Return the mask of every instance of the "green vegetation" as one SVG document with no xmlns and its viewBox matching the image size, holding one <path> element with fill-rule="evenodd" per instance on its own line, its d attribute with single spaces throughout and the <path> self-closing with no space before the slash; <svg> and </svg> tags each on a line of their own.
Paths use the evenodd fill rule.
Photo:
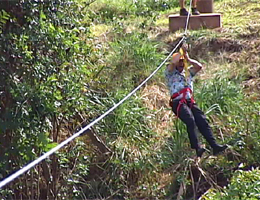
<svg viewBox="0 0 260 200">
<path fill-rule="evenodd" d="M 194 153 L 190 148 L 185 126 L 175 118 L 168 106 L 168 91 L 164 84 L 163 69 L 158 72 L 146 85 L 124 103 L 98 123 L 92 127 L 91 133 L 85 133 L 53 155 L 0 190 L 0 199 L 199 199 L 259 199 L 259 175 L 260 125 L 259 121 L 260 51 L 260 20 L 258 14 L 260 7 L 258 0 L 216 0 L 214 4 L 215 12 L 222 13 L 223 27 L 218 29 L 189 31 L 187 42 L 190 49 L 190 56 L 199 60 L 205 65 L 195 84 L 195 98 L 199 106 L 205 111 L 218 141 L 232 146 L 225 154 L 217 157 L 209 156 L 198 165 L 194 159 Z M 84 0 L 26 1 L 0 1 L 0 83 L 0 149 L 0 179 L 5 178 L 52 148 L 98 117 L 123 98 L 144 80 L 165 58 L 172 49 L 176 40 L 183 34 L 182 30 L 172 33 L 168 33 L 168 13 L 178 13 L 178 0 L 112 0 Z"/>
<path fill-rule="evenodd" d="M 260 174 L 259 169 L 253 169 L 249 171 L 247 171 L 237 170 L 233 175 L 231 182 L 223 192 L 212 190 L 207 194 L 201 198 L 202 200 L 219 199 L 225 200 L 234 199 L 245 199 L 256 200 L 260 198 L 259 193 L 260 195 L 260 191 L 259 182 Z"/>
</svg>

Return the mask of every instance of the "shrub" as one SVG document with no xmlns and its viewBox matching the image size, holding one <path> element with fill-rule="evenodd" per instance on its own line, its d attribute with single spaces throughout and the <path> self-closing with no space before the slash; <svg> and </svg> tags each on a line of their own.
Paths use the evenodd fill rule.
<svg viewBox="0 0 260 200">
<path fill-rule="evenodd" d="M 224 189 L 224 191 L 211 190 L 205 195 L 200 199 L 203 200 L 209 200 L 213 199 L 224 200 L 236 199 L 247 200 L 256 200 L 260 198 L 260 181 L 259 183 L 260 177 L 260 170 L 258 169 L 253 169 L 249 171 L 247 171 L 237 170 L 234 174 L 229 185 Z"/>
</svg>

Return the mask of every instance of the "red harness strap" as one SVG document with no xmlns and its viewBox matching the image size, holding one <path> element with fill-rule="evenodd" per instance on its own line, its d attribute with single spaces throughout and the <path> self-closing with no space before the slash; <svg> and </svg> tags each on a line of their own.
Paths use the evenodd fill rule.
<svg viewBox="0 0 260 200">
<path fill-rule="evenodd" d="M 186 98 L 187 92 L 190 92 L 191 94 L 191 106 L 189 107 L 193 107 L 192 106 L 195 102 L 195 101 L 192 95 L 192 90 L 189 88 L 187 87 L 181 90 L 177 93 L 174 93 L 171 97 L 169 105 L 172 107 L 173 105 L 173 100 L 177 97 L 182 94 L 183 95 L 179 102 L 177 109 L 177 119 L 178 117 L 180 108 L 183 103 L 186 103 L 187 104 Z"/>
</svg>

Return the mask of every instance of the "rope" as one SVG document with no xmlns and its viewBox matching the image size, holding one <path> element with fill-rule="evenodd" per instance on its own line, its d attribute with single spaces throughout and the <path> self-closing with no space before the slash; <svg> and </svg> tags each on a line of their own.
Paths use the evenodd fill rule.
<svg viewBox="0 0 260 200">
<path fill-rule="evenodd" d="M 190 0 L 190 3 L 188 13 L 189 13 L 186 20 L 185 30 L 184 34 L 186 37 L 187 33 L 188 27 L 190 15 L 191 12 L 192 0 Z"/>
<path fill-rule="evenodd" d="M 77 137 L 78 137 L 87 130 L 89 129 L 95 124 L 101 120 L 120 105 L 131 96 L 145 84 L 165 63 L 172 55 L 185 39 L 185 36 L 183 36 L 180 41 L 179 41 L 175 47 L 165 59 L 157 68 L 156 70 L 152 72 L 150 76 L 149 76 L 137 87 L 120 101 L 108 110 L 103 114 L 97 118 L 92 122 L 62 142 L 55 147 L 38 158 L 30 163 L 26 165 L 22 168 L 11 175 L 0 182 L 0 188 L 1 188 L 15 179 L 19 176 L 26 172 L 46 158 L 54 153 L 60 149 L 71 141 Z M 187 29 L 186 31 L 189 17 L 188 19 L 187 17 L 185 33 L 186 35 Z"/>
<path fill-rule="evenodd" d="M 188 35 L 187 34 L 188 27 L 189 23 L 190 16 L 192 3 L 192 0 L 190 0 L 190 3 L 188 13 L 189 13 L 187 17 L 186 22 L 184 36 Z M 184 63 L 185 77 L 185 84 L 187 84 L 187 79 L 189 75 L 188 64 L 186 59 L 184 59 Z M 184 55 L 184 52 L 182 48 L 180 48 L 180 51 L 181 55 Z"/>
</svg>

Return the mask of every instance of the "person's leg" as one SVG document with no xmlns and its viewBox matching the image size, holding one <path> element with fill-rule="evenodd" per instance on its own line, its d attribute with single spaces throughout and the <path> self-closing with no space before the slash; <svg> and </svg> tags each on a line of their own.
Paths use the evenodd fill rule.
<svg viewBox="0 0 260 200">
<path fill-rule="evenodd" d="M 193 0 L 192 3 L 192 7 L 195 8 L 197 7 L 197 0 Z"/>
<path fill-rule="evenodd" d="M 220 153 L 220 152 L 225 150 L 228 147 L 225 145 L 221 145 L 217 144 L 217 143 L 214 136 L 213 135 L 212 130 L 208 122 L 204 113 L 200 110 L 196 104 L 193 104 L 191 108 L 191 110 L 195 119 L 196 124 L 199 130 L 203 136 L 209 144 L 213 149 L 213 153 L 216 154 Z"/>
<path fill-rule="evenodd" d="M 199 130 L 203 136 L 212 148 L 215 148 L 213 147 L 217 146 L 216 141 L 213 135 L 211 127 L 210 127 L 205 115 L 198 107 L 197 104 L 193 104 L 191 108 L 191 110 L 195 119 L 196 124 Z"/>
<path fill-rule="evenodd" d="M 185 8 L 185 0 L 179 0 L 180 10 L 180 15 L 183 16 L 187 16 L 189 14 L 187 10 Z"/>
<path fill-rule="evenodd" d="M 198 149 L 200 146 L 197 136 L 196 131 L 196 125 L 195 120 L 191 111 L 189 107 L 185 104 L 180 105 L 180 106 L 177 114 L 177 110 L 179 105 L 179 101 L 174 101 L 173 104 L 172 109 L 176 116 L 178 116 L 185 125 L 186 125 L 189 138 L 192 150 L 193 149 Z"/>
<path fill-rule="evenodd" d="M 197 0 L 193 0 L 192 3 L 192 15 L 200 15 L 200 13 L 197 9 Z"/>
<path fill-rule="evenodd" d="M 185 0 L 179 0 L 179 4 L 181 9 L 185 8 Z"/>
</svg>

